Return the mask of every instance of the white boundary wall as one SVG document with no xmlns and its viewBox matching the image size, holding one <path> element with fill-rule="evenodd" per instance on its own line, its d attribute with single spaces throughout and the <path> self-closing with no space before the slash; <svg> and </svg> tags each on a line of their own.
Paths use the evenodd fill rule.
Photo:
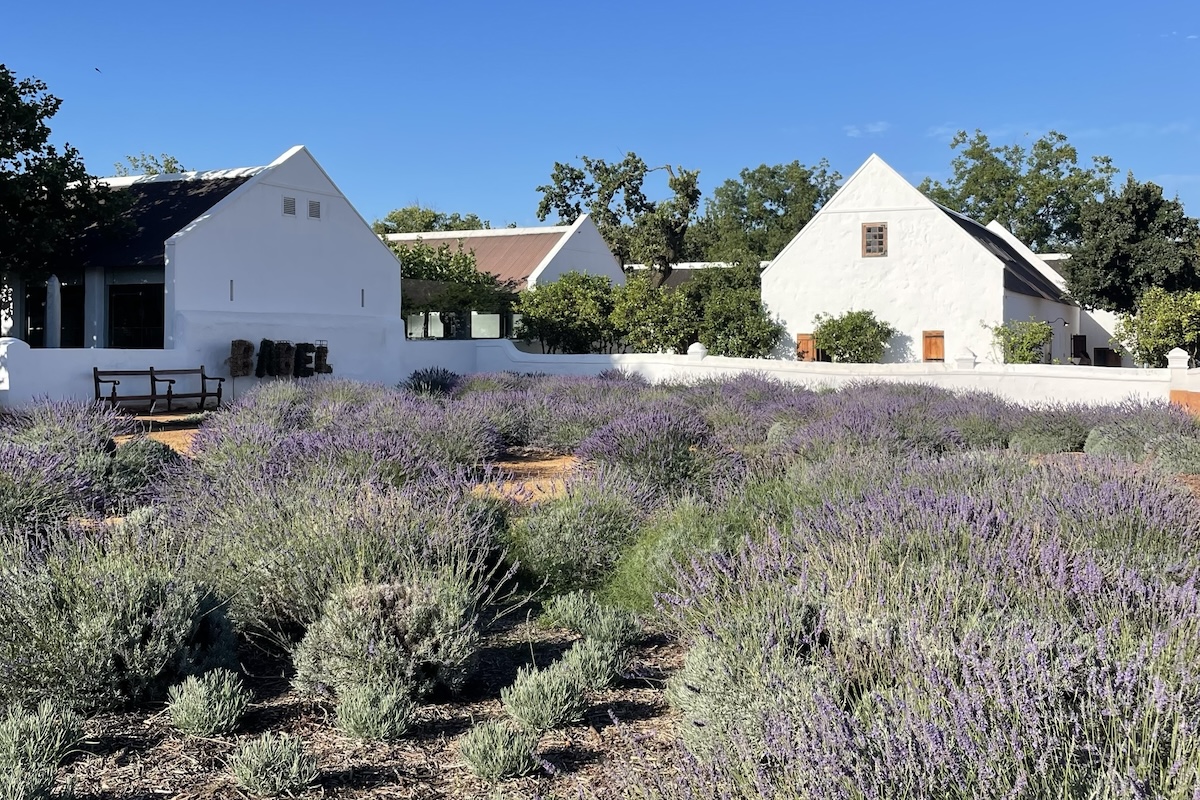
<svg viewBox="0 0 1200 800">
<path fill-rule="evenodd" d="M 857 381 L 888 381 L 927 384 L 953 390 L 988 391 L 1021 403 L 1061 402 L 1114 403 L 1132 397 L 1150 400 L 1169 400 L 1172 390 L 1200 391 L 1200 369 L 1187 370 L 1187 355 L 1180 352 L 1170 368 L 1143 369 L 1042 365 L 1000 365 L 979 362 L 971 355 L 941 364 L 840 364 L 759 359 L 741 359 L 707 356 L 695 345 L 690 355 L 642 354 L 585 355 L 549 355 L 521 352 L 508 340 L 476 340 L 402 343 L 400 327 L 375 326 L 372 331 L 360 330 L 357 337 L 340 337 L 343 342 L 356 338 L 353 346 L 330 350 L 336 376 L 393 385 L 417 368 L 441 366 L 461 374 L 505 371 L 567 375 L 592 375 L 617 367 L 656 381 L 692 381 L 752 371 L 811 387 L 842 387 Z M 212 342 L 211 349 L 141 350 L 89 349 L 32 349 L 20 340 L 0 337 L 0 407 L 16 408 L 40 397 L 86 399 L 93 398 L 92 366 L 108 369 L 193 368 L 204 363 L 212 375 L 227 375 L 228 338 Z M 254 385 L 254 378 L 239 378 L 235 388 L 240 395 Z M 268 327 L 283 334 L 288 322 L 281 318 Z M 226 335 L 231 339 L 239 325 L 228 319 Z M 206 319 L 205 329 L 221 327 Z M 227 393 L 235 387 L 226 382 Z"/>
</svg>

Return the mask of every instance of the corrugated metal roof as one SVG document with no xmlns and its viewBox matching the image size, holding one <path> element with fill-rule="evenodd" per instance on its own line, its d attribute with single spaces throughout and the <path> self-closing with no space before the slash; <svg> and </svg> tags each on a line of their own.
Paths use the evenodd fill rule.
<svg viewBox="0 0 1200 800">
<path fill-rule="evenodd" d="M 399 234 L 386 236 L 388 240 L 400 243 L 420 242 L 433 247 L 449 244 L 454 249 L 461 241 L 462 249 L 475 252 L 477 270 L 495 275 L 503 282 L 512 282 L 524 289 L 527 279 L 569 230 L 566 226 L 542 229 L 525 229 L 518 232 L 499 228 L 493 235 L 483 231 L 455 232 L 433 232 L 417 234 Z"/>
</svg>

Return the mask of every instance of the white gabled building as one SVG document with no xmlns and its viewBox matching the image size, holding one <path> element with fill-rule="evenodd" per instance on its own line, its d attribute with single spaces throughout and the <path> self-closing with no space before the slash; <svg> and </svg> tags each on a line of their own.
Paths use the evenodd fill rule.
<svg viewBox="0 0 1200 800">
<path fill-rule="evenodd" d="M 1072 357 L 1072 336 L 1079 326 L 1079 309 L 1043 272 L 1047 267 L 1012 245 L 1009 238 L 931 201 L 882 160 L 872 154 L 762 273 L 762 298 L 769 311 L 783 320 L 789 333 L 788 357 L 814 357 L 809 339 L 817 314 L 837 315 L 852 310 L 869 310 L 898 330 L 885 355 L 884 362 L 950 361 L 970 350 L 979 361 L 999 362 L 988 325 L 1032 319 L 1050 322 L 1055 330 L 1049 356 L 1065 363 Z"/>
<path fill-rule="evenodd" d="M 204 364 L 210 375 L 226 375 L 234 339 L 329 343 L 329 362 L 338 376 L 390 382 L 403 377 L 402 349 L 405 345 L 398 262 L 306 149 L 296 145 L 267 166 L 216 171 L 104 179 L 105 183 L 128 197 L 127 228 L 115 237 L 84 240 L 82 260 L 54 270 L 62 283 L 60 348 L 43 348 L 47 284 L 12 281 L 13 310 L 0 340 L 0 405 L 19 405 L 36 396 L 92 397 L 92 369 L 194 368 Z"/>
</svg>

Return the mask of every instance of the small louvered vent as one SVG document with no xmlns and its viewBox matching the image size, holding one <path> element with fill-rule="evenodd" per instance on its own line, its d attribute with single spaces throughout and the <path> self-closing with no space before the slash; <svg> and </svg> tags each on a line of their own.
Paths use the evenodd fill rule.
<svg viewBox="0 0 1200 800">
<path fill-rule="evenodd" d="M 321 219 L 321 205 L 319 201 L 309 200 L 308 203 L 308 216 L 312 219 Z"/>
<path fill-rule="evenodd" d="M 296 216 L 296 198 L 292 197 L 283 197 L 283 215 Z"/>
</svg>

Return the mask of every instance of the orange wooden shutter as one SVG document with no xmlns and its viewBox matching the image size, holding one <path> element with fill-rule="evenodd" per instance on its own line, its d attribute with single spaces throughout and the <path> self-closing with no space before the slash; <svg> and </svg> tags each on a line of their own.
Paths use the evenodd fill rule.
<svg viewBox="0 0 1200 800">
<path fill-rule="evenodd" d="M 796 336 L 796 356 L 798 360 L 807 361 L 815 361 L 816 357 L 815 336 L 810 333 L 798 333 Z"/>
<path fill-rule="evenodd" d="M 944 331 L 923 331 L 923 360 L 927 362 L 944 362 Z"/>
</svg>

